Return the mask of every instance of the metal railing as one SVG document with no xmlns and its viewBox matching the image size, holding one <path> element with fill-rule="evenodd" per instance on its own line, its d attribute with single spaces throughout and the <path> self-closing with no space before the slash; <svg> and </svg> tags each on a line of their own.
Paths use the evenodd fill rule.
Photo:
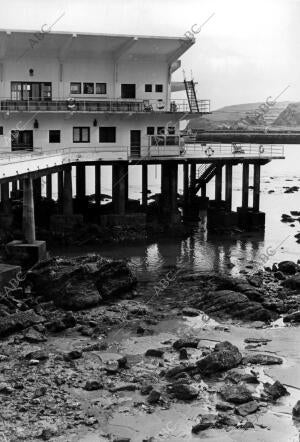
<svg viewBox="0 0 300 442">
<path fill-rule="evenodd" d="M 284 157 L 284 145 L 250 144 L 243 144 L 239 143 L 225 144 L 199 143 L 186 143 L 185 146 L 185 156 L 202 157 L 211 158 L 218 157 L 222 158 L 223 157 L 241 158 L 246 157 L 264 157 L 271 158 L 278 157 L 276 158 Z"/>
<path fill-rule="evenodd" d="M 168 103 L 161 99 L 154 100 L 150 99 L 101 99 L 97 98 L 93 99 L 83 99 L 70 97 L 62 98 L 47 100 L 14 100 L 10 98 L 0 98 L 0 110 L 3 111 L 47 112 L 185 112 L 189 113 L 190 111 L 188 100 L 184 99 L 180 100 L 172 100 Z M 210 113 L 210 100 L 198 100 L 199 113 Z"/>
</svg>

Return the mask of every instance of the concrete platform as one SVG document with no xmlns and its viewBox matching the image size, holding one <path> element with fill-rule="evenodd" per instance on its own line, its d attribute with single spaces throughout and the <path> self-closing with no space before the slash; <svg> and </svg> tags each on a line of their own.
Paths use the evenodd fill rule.
<svg viewBox="0 0 300 442">
<path fill-rule="evenodd" d="M 8 289 L 13 289 L 15 285 L 15 281 L 18 281 L 18 277 L 17 275 L 21 273 L 21 267 L 16 265 L 2 264 L 1 262 L 0 267 L 0 289 L 1 291 L 5 289 L 6 286 Z"/>
<path fill-rule="evenodd" d="M 224 229 L 231 228 L 238 225 L 238 216 L 236 212 L 232 211 L 225 210 L 224 208 L 209 207 L 207 211 L 207 226 L 208 230 L 213 229 Z"/>
<path fill-rule="evenodd" d="M 19 240 L 14 240 L 7 244 L 6 247 L 7 259 L 8 263 L 20 265 L 24 267 L 29 267 L 42 260 L 47 258 L 46 243 L 45 241 L 36 241 L 30 245 Z"/>
<path fill-rule="evenodd" d="M 265 213 L 263 212 L 257 212 L 250 208 L 251 209 L 245 209 L 241 207 L 237 207 L 238 219 L 238 225 L 242 228 L 251 231 L 251 230 L 255 230 L 264 229 L 265 225 Z"/>
</svg>

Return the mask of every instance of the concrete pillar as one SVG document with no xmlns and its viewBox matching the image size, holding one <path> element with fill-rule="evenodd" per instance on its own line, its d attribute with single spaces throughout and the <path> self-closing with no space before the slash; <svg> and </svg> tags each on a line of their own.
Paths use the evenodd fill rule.
<svg viewBox="0 0 300 442">
<path fill-rule="evenodd" d="M 142 205 L 145 210 L 147 208 L 148 194 L 148 166 L 147 164 L 143 164 L 142 167 Z"/>
<path fill-rule="evenodd" d="M 112 194 L 113 208 L 115 214 L 124 215 L 126 211 L 128 195 L 128 164 L 114 164 L 112 167 Z"/>
<path fill-rule="evenodd" d="M 227 165 L 226 163 L 225 182 L 225 199 L 229 210 L 231 211 L 232 207 L 232 164 L 228 163 Z"/>
<path fill-rule="evenodd" d="M 8 182 L 6 183 L 1 184 L 1 205 L 2 213 L 5 214 L 9 214 L 11 211 L 11 207 L 9 197 L 9 184 Z"/>
<path fill-rule="evenodd" d="M 171 215 L 177 212 L 177 198 L 178 176 L 178 164 L 173 162 L 167 163 L 169 162 L 163 162 L 161 166 L 161 196 L 162 202 L 161 200 L 162 211 L 166 213 Z"/>
<path fill-rule="evenodd" d="M 261 167 L 259 163 L 255 163 L 254 166 L 254 171 L 253 190 L 253 209 L 258 212 L 260 208 L 260 167 Z"/>
<path fill-rule="evenodd" d="M 41 178 L 37 178 L 33 180 L 33 191 L 35 202 L 40 201 L 41 198 L 42 188 Z"/>
<path fill-rule="evenodd" d="M 63 197 L 64 179 L 64 175 L 63 171 L 59 171 L 57 174 L 57 178 L 58 194 L 58 201 L 61 203 L 63 201 Z"/>
<path fill-rule="evenodd" d="M 188 203 L 189 201 L 189 165 L 188 163 L 184 163 L 183 166 L 183 195 L 184 203 L 185 207 Z"/>
<path fill-rule="evenodd" d="M 35 227 L 34 208 L 33 187 L 32 178 L 26 178 L 23 182 L 23 232 L 26 242 L 30 244 L 34 243 L 36 239 L 35 234 Z"/>
<path fill-rule="evenodd" d="M 78 164 L 76 167 L 76 197 L 79 198 L 85 198 L 86 194 L 86 172 L 85 165 L 83 164 Z"/>
<path fill-rule="evenodd" d="M 247 209 L 248 208 L 249 194 L 249 163 L 243 163 L 243 168 L 242 187 L 242 207 L 243 209 Z"/>
<path fill-rule="evenodd" d="M 216 173 L 215 178 L 215 198 L 216 202 L 221 202 L 222 198 L 222 165 L 217 165 Z"/>
<path fill-rule="evenodd" d="M 100 164 L 96 164 L 95 167 L 95 201 L 97 206 L 100 206 L 101 202 L 101 166 Z"/>
<path fill-rule="evenodd" d="M 47 176 L 46 174 L 46 196 L 48 199 L 52 199 L 52 174 L 48 174 Z"/>
<path fill-rule="evenodd" d="M 67 166 L 64 171 L 64 177 L 63 198 L 63 214 L 66 215 L 71 216 L 73 213 L 73 205 L 72 184 L 72 166 Z"/>
</svg>

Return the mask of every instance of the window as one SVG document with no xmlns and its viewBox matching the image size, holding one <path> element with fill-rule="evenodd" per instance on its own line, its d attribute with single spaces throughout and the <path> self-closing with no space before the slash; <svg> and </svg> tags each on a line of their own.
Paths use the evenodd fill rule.
<svg viewBox="0 0 300 442">
<path fill-rule="evenodd" d="M 156 84 L 155 87 L 155 92 L 161 93 L 162 91 L 163 93 L 163 85 L 161 84 Z"/>
<path fill-rule="evenodd" d="M 86 143 L 90 142 L 90 128 L 88 127 L 73 127 L 73 142 L 76 143 Z"/>
<path fill-rule="evenodd" d="M 155 131 L 155 128 L 153 127 L 147 127 L 147 135 L 154 135 Z"/>
<path fill-rule="evenodd" d="M 70 84 L 70 93 L 73 94 L 81 94 L 81 83 L 79 82 L 73 82 L 71 83 Z"/>
<path fill-rule="evenodd" d="M 102 143 L 115 143 L 116 141 L 116 127 L 100 127 L 99 130 L 99 142 Z"/>
<path fill-rule="evenodd" d="M 134 84 L 121 84 L 121 98 L 127 99 L 128 98 L 135 98 L 136 96 L 136 85 Z"/>
<path fill-rule="evenodd" d="M 152 84 L 145 84 L 145 92 L 152 92 Z"/>
<path fill-rule="evenodd" d="M 94 83 L 83 83 L 83 93 L 86 94 L 94 94 Z"/>
<path fill-rule="evenodd" d="M 162 135 L 165 134 L 165 128 L 163 127 L 157 127 L 157 133 L 158 135 Z"/>
<path fill-rule="evenodd" d="M 175 135 L 175 127 L 168 127 L 168 134 L 171 135 Z"/>
<path fill-rule="evenodd" d="M 0 135 L 3 135 L 3 126 L 0 126 Z"/>
<path fill-rule="evenodd" d="M 107 84 L 105 83 L 96 83 L 96 94 L 106 94 L 107 92 Z"/>
<path fill-rule="evenodd" d="M 49 143 L 60 143 L 60 138 L 61 134 L 60 130 L 49 130 Z"/>
</svg>

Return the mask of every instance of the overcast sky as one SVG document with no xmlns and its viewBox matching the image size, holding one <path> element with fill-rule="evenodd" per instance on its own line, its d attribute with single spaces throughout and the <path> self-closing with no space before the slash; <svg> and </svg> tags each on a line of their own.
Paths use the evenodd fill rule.
<svg viewBox="0 0 300 442">
<path fill-rule="evenodd" d="M 182 58 L 182 66 L 188 75 L 192 70 L 195 80 L 199 82 L 198 89 L 199 98 L 211 98 L 213 109 L 226 105 L 248 102 L 264 101 L 268 96 L 275 97 L 290 84 L 288 90 L 282 95 L 281 100 L 300 101 L 300 0 L 8 0 L 0 0 L 2 11 L 0 22 L 0 28 L 17 29 L 41 29 L 42 24 L 51 24 L 64 13 L 64 15 L 52 29 L 58 31 L 73 31 L 148 35 L 150 34 L 176 36 L 181 36 L 195 24 L 201 25 L 213 14 L 210 20 L 202 26 L 201 32 L 196 35 L 196 43 Z M 176 72 L 175 80 L 182 80 L 182 70 Z"/>
</svg>

